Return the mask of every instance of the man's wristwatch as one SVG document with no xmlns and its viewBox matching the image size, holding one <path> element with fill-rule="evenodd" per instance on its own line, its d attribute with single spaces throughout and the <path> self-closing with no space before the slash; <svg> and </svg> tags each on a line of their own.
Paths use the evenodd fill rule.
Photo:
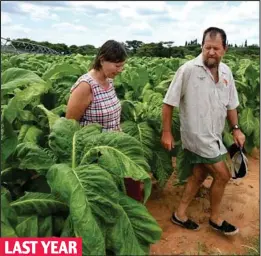
<svg viewBox="0 0 261 256">
<path fill-rule="evenodd" d="M 239 124 L 234 124 L 236 125 L 232 126 L 231 131 L 234 132 L 232 131 L 237 130 L 241 128 L 237 125 Z"/>
</svg>

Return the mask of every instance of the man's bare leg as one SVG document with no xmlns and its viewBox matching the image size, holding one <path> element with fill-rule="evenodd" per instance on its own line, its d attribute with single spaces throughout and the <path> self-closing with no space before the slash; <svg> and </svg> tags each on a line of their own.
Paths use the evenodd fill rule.
<svg viewBox="0 0 261 256">
<path fill-rule="evenodd" d="M 208 171 L 203 164 L 196 164 L 193 169 L 193 173 L 188 179 L 188 181 L 186 185 L 180 202 L 178 207 L 176 211 L 176 215 L 180 221 L 185 221 L 188 219 L 186 213 L 186 211 L 193 198 L 194 198 L 198 191 L 201 185 L 204 181 L 208 175 Z"/>
<path fill-rule="evenodd" d="M 223 220 L 220 217 L 220 208 L 221 202 L 224 192 L 226 186 L 231 177 L 231 175 L 228 168 L 224 161 L 213 164 L 205 164 L 206 167 L 210 172 L 213 176 L 213 180 L 212 184 L 210 188 L 210 197 L 211 213 L 210 220 L 218 225 L 221 225 Z"/>
</svg>

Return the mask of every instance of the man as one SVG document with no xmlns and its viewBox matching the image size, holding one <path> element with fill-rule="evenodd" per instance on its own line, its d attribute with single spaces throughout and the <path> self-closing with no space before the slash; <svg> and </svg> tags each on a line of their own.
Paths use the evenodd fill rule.
<svg viewBox="0 0 261 256">
<path fill-rule="evenodd" d="M 220 205 L 225 187 L 231 177 L 229 170 L 224 161 L 227 151 L 222 141 L 222 132 L 227 118 L 231 126 L 234 140 L 238 146 L 243 147 L 245 141 L 245 137 L 238 125 L 237 108 L 239 104 L 237 91 L 231 70 L 221 60 L 227 50 L 227 44 L 226 33 L 221 29 L 214 27 L 210 27 L 203 33 L 202 48 L 202 53 L 194 59 L 187 62 L 178 69 L 172 82 L 165 96 L 162 113 L 163 117 L 163 128 L 161 141 L 163 146 L 169 150 L 175 147 L 175 143 L 171 131 L 172 115 L 174 107 L 179 107 L 181 139 L 185 154 L 188 158 L 191 165 L 191 172 L 187 176 L 185 189 L 181 200 L 177 210 L 173 213 L 171 218 L 172 222 L 188 229 L 199 230 L 199 225 L 187 217 L 186 212 L 187 208 L 203 182 L 210 173 L 213 177 L 213 182 L 210 189 L 210 195 L 211 215 L 209 221 L 210 226 L 216 230 L 220 231 L 226 235 L 232 235 L 238 233 L 238 228 L 224 220 L 220 216 Z"/>
</svg>

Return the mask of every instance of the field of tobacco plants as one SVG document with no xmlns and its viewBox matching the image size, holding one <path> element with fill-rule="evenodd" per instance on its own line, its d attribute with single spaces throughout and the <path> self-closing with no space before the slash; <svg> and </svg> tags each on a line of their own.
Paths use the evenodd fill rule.
<svg viewBox="0 0 261 256">
<path fill-rule="evenodd" d="M 101 133 L 101 127 L 96 124 L 81 128 L 77 121 L 64 119 L 70 88 L 79 76 L 87 72 L 94 57 L 81 55 L 61 56 L 54 56 L 27 54 L 16 55 L 2 54 L 1 59 L 1 161 L 1 237 L 47 237 L 54 236 L 83 238 L 83 255 L 145 255 L 149 253 L 149 246 L 160 239 L 162 231 L 156 221 L 143 204 L 132 199 L 125 195 L 124 177 L 129 177 L 144 182 L 144 204 L 150 196 L 152 187 L 151 174 L 163 188 L 173 171 L 170 154 L 164 150 L 160 144 L 161 128 L 161 111 L 163 98 L 178 67 L 193 57 L 188 55 L 185 59 L 174 58 L 170 59 L 165 58 L 133 57 L 129 58 L 122 73 L 114 81 L 117 93 L 121 100 L 122 108 L 121 124 L 123 132 L 115 132 Z M 232 69 L 240 99 L 239 115 L 240 125 L 247 138 L 245 148 L 249 154 L 255 146 L 259 148 L 260 85 L 259 76 L 259 59 L 253 60 L 227 54 L 223 60 Z M 173 132 L 177 145 L 180 145 L 178 108 L 174 110 L 173 117 Z M 234 143 L 227 124 L 223 136 L 224 144 L 228 146 Z M 183 151 L 179 150 L 177 156 L 177 174 L 184 164 Z"/>
</svg>

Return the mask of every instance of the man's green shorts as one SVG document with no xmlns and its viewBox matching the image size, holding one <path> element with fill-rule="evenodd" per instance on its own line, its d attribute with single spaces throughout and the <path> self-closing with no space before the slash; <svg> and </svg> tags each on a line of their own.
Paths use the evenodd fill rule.
<svg viewBox="0 0 261 256">
<path fill-rule="evenodd" d="M 218 157 L 212 158 L 206 158 L 198 155 L 186 149 L 184 149 L 177 158 L 177 170 L 179 182 L 182 183 L 186 182 L 187 178 L 192 175 L 192 172 L 195 164 L 213 164 L 221 161 L 225 161 L 227 156 L 227 154 L 219 155 Z"/>
</svg>

